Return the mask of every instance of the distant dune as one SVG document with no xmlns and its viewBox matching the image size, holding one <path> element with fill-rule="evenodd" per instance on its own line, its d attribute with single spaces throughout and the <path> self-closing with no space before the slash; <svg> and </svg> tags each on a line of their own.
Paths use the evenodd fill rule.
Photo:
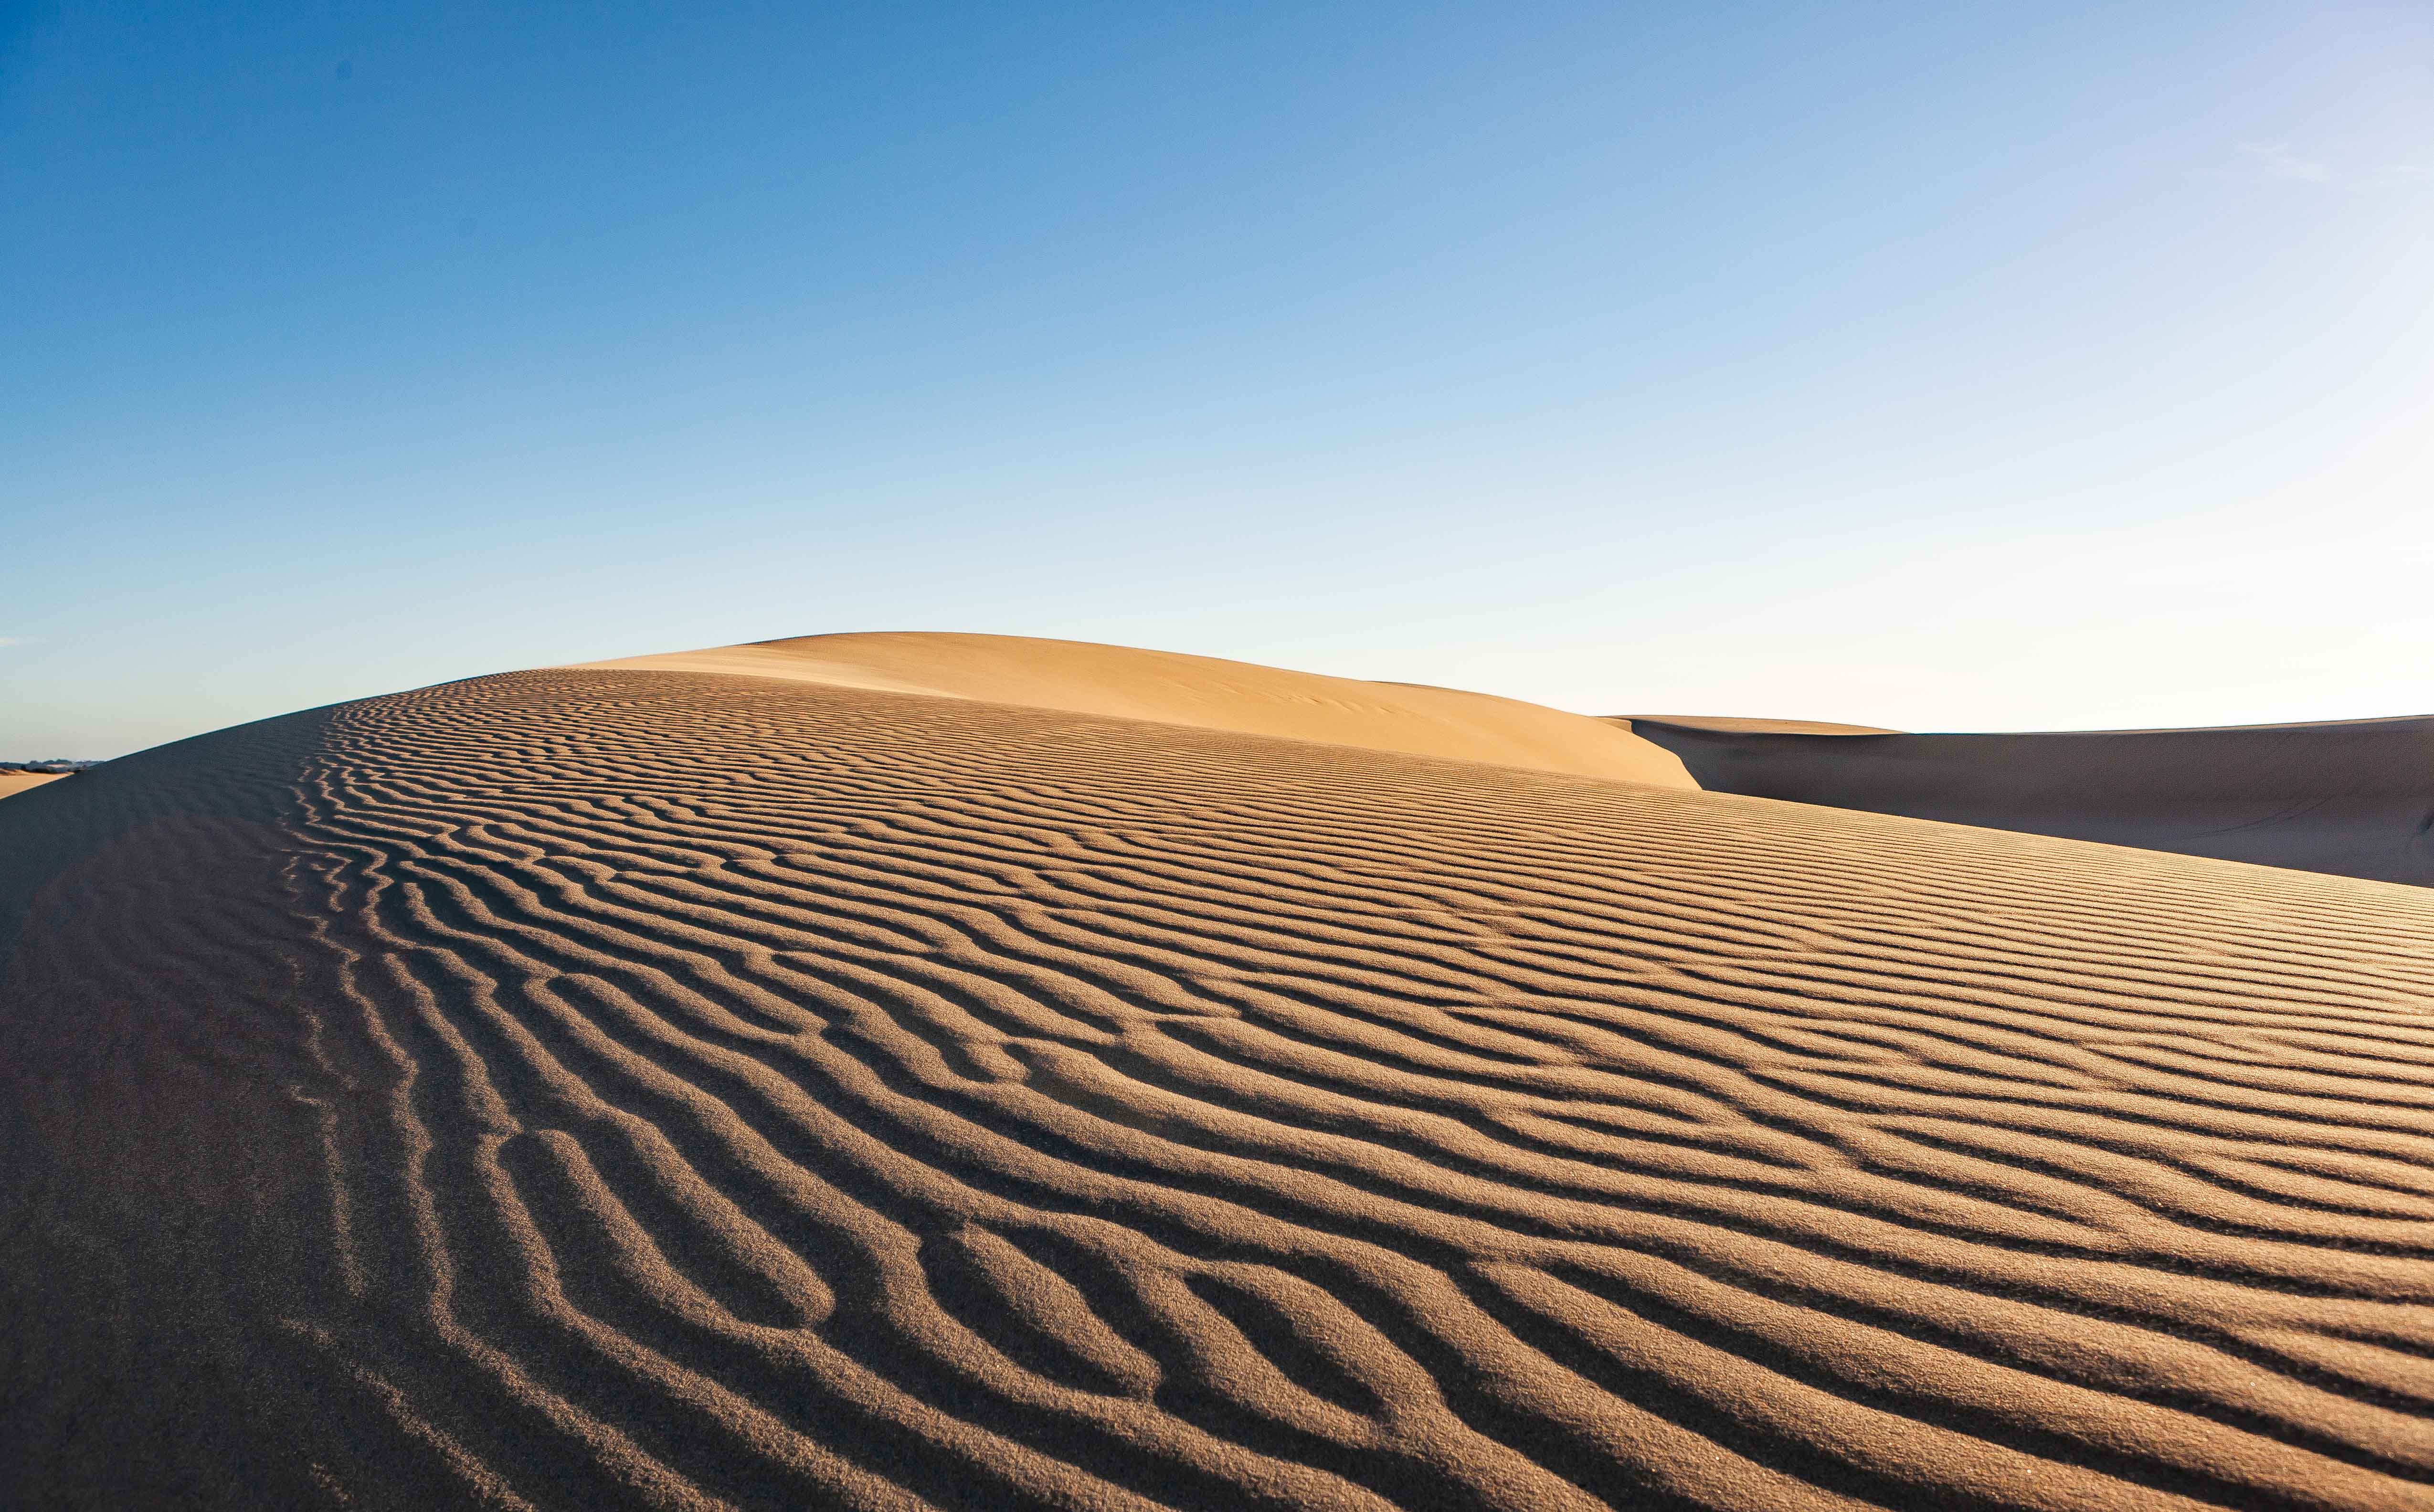
<svg viewBox="0 0 2434 1512">
<path fill-rule="evenodd" d="M 965 698 L 1682 787 L 1695 786 L 1672 753 L 1605 721 L 1491 696 L 1418 685 L 1339 679 L 1215 659 L 1090 644 L 991 635 L 902 632 L 826 635 L 591 663 L 598 668 L 746 674 L 845 687 Z"/>
<path fill-rule="evenodd" d="M 1694 790 L 1660 763 L 1640 782 L 1377 747 L 1421 736 L 1593 764 L 1635 750 L 1512 705 L 1233 669 L 1222 699 L 1191 659 L 1017 649 L 1003 681 L 947 637 L 712 654 L 752 675 L 658 663 L 486 677 L 242 726 L 113 762 L 0 814 L 0 1504 L 36 1508 L 1013 1508 L 1974 1509 L 2425 1508 L 2434 1480 L 2434 890 Z M 1228 729 L 1259 719 L 1326 731 L 1324 741 Z M 1058 704 L 1118 697 L 1157 721 Z"/>
<path fill-rule="evenodd" d="M 26 772 L 0 771 L 0 799 L 58 780 L 62 774 Z"/>
<path fill-rule="evenodd" d="M 1776 721 L 1639 716 L 1617 722 L 1680 755 L 1701 786 L 1712 790 L 2423 885 L 2434 885 L 2434 716 L 2211 729 L 2012 734 L 1910 734 Z"/>
</svg>

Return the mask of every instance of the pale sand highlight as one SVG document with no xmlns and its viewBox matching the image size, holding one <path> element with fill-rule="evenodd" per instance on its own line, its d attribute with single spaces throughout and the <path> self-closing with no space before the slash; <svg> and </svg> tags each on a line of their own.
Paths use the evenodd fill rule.
<svg viewBox="0 0 2434 1512">
<path fill-rule="evenodd" d="M 815 636 L 585 664 L 591 667 L 755 675 L 843 687 L 956 697 L 1688 788 L 1695 785 L 1674 754 L 1607 721 L 1487 695 L 1414 684 L 1356 680 L 1202 657 L 1083 643 L 977 634 L 886 632 Z"/>
<path fill-rule="evenodd" d="M 0 772 L 0 799 L 15 795 L 56 781 L 67 773 Z"/>
<path fill-rule="evenodd" d="M 2423 885 L 2434 885 L 2434 716 L 2204 729 L 2001 734 L 1912 734 L 1771 721 L 1638 717 L 1615 721 L 1681 755 L 1703 788 L 1733 793 Z"/>
<path fill-rule="evenodd" d="M 23 1506 L 1273 1508 L 2423 1508 L 2434 1472 L 2434 892 L 1665 787 L 763 677 L 561 669 L 478 679 L 266 721 L 111 763 L 0 819 L 0 1471 Z"/>
</svg>

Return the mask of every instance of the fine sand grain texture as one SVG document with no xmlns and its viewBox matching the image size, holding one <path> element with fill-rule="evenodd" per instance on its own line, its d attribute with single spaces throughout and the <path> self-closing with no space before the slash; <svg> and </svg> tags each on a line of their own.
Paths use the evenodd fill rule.
<svg viewBox="0 0 2434 1512">
<path fill-rule="evenodd" d="M 0 772 L 0 799 L 4 799 L 59 780 L 64 773 L 15 772 Z"/>
<path fill-rule="evenodd" d="M 1085 643 L 976 634 L 886 632 L 815 636 L 593 663 L 594 667 L 755 675 L 843 687 L 965 698 L 1687 788 L 1696 786 L 1675 755 L 1613 722 L 1485 695 L 1429 686 L 1343 679 L 1208 658 Z"/>
<path fill-rule="evenodd" d="M 1705 789 L 2423 885 L 2434 885 L 2434 716 L 2211 729 L 2004 734 L 1910 734 L 1787 722 L 1638 716 L 1615 721 L 1677 753 Z"/>
<path fill-rule="evenodd" d="M 1667 1508 L 2425 1509 L 2434 1483 L 2434 891 L 1736 797 L 895 691 L 667 671 L 557 670 L 481 679 L 249 725 L 117 761 L 0 814 L 0 1494 L 9 1507 Z"/>
</svg>

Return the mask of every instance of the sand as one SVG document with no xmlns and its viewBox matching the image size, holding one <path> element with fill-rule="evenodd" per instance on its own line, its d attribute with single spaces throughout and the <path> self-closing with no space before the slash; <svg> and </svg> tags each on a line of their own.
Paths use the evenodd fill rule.
<svg viewBox="0 0 2434 1512">
<path fill-rule="evenodd" d="M 992 635 L 899 632 L 826 635 L 591 663 L 590 667 L 755 675 L 843 687 L 955 697 L 1682 787 L 1695 787 L 1675 755 L 1611 722 L 1486 695 L 1414 684 L 1356 680 L 1195 656 L 1091 644 Z"/>
<path fill-rule="evenodd" d="M 560 669 L 481 679 L 251 724 L 111 763 L 0 816 L 0 1497 L 22 1507 L 1714 1508 L 2425 1508 L 2434 1484 L 2434 891 L 1722 794 L 960 697 L 696 671 Z"/>
<path fill-rule="evenodd" d="M 26 772 L 0 771 L 0 799 L 8 798 L 55 781 L 67 774 Z"/>
<path fill-rule="evenodd" d="M 1680 755 L 1702 787 L 1725 792 L 2423 885 L 2434 885 L 2434 716 L 2209 729 L 2006 734 L 1911 734 L 1785 722 L 1637 717 L 1620 722 Z"/>
<path fill-rule="evenodd" d="M 1826 722 L 1737 716 L 1640 715 L 1637 716 L 1610 716 L 1607 721 L 1629 730 L 1640 724 L 1676 727 L 1699 730 L 1728 732 L 1836 735 L 1899 733 L 1883 728 Z"/>
</svg>

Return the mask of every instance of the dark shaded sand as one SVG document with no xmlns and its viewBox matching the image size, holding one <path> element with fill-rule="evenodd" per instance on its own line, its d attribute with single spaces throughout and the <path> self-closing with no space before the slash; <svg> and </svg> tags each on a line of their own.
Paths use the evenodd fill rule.
<svg viewBox="0 0 2434 1512">
<path fill-rule="evenodd" d="M 1722 795 L 948 698 L 710 674 L 560 670 L 487 678 L 247 726 L 115 762 L 0 815 L 0 1502 L 11 1507 L 1011 1507 L 2425 1508 L 2434 1492 L 2434 892 Z"/>
<path fill-rule="evenodd" d="M 1911 734 L 1774 721 L 1638 716 L 1614 721 L 1678 754 L 1704 789 L 2423 885 L 2434 885 L 2434 716 L 2210 729 L 2003 734 Z"/>
<path fill-rule="evenodd" d="M 1609 717 L 1608 722 L 1629 730 L 1637 721 L 1706 730 L 1757 733 L 1845 734 L 1882 734 L 1900 733 L 1884 728 L 1814 721 L 1730 716 L 1642 715 Z"/>
</svg>

